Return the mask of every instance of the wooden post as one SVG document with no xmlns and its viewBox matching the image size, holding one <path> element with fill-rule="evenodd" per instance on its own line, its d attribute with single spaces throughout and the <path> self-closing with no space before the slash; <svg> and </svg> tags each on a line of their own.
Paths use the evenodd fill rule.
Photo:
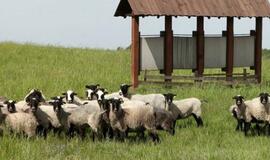
<svg viewBox="0 0 270 160">
<path fill-rule="evenodd" d="M 226 53 L 226 80 L 228 81 L 232 81 L 233 70 L 234 60 L 234 21 L 233 17 L 227 17 L 227 36 Z"/>
<path fill-rule="evenodd" d="M 197 16 L 197 44 L 196 48 L 197 56 L 197 74 L 195 74 L 199 77 L 202 77 L 203 76 L 204 68 L 204 17 L 199 16 L 198 18 Z"/>
<path fill-rule="evenodd" d="M 262 61 L 262 17 L 257 17 L 256 20 L 256 28 L 255 45 L 255 73 L 257 80 L 258 83 L 261 83 L 261 77 Z"/>
<path fill-rule="evenodd" d="M 137 88 L 138 86 L 138 82 L 139 64 L 139 45 L 140 47 L 139 41 L 140 37 L 139 36 L 139 17 L 137 16 L 132 16 L 132 35 L 131 58 L 131 79 L 133 87 L 133 88 Z"/>
<path fill-rule="evenodd" d="M 167 77 L 171 77 L 173 70 L 173 39 L 172 22 L 172 16 L 165 16 L 165 43 L 164 50 L 165 48 L 164 57 L 164 66 L 165 80 L 166 82 L 170 82 L 171 80 L 172 79 Z"/>
</svg>

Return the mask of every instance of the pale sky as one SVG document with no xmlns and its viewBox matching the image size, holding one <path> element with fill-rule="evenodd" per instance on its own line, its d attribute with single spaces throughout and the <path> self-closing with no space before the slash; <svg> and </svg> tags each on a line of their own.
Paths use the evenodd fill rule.
<svg viewBox="0 0 270 160">
<path fill-rule="evenodd" d="M 119 46 L 124 47 L 128 46 L 130 43 L 130 29 L 130 18 L 113 17 L 114 13 L 119 2 L 119 0 L 0 0 L 0 41 L 11 41 L 23 43 L 28 42 L 43 44 L 59 45 L 67 47 L 107 48 L 114 49 Z M 158 18 L 160 19 L 154 18 L 147 18 L 141 19 L 140 30 L 142 34 L 159 34 L 160 31 L 164 29 L 164 18 Z M 181 18 L 173 18 L 173 29 L 175 34 L 191 34 L 196 27 L 195 18 L 188 19 L 188 18 L 183 17 Z M 206 18 L 205 25 L 205 32 L 209 34 L 220 34 L 226 27 L 226 19 L 211 18 L 210 20 Z M 242 34 L 249 33 L 249 30 L 254 29 L 255 23 L 255 19 L 244 18 L 240 20 L 235 18 L 235 34 Z M 264 18 L 263 35 L 263 48 L 267 48 L 270 49 L 270 18 Z"/>
</svg>

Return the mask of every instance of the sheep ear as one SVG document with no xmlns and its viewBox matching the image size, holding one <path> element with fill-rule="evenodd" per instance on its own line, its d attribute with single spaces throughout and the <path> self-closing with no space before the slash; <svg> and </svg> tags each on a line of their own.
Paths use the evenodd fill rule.
<svg viewBox="0 0 270 160">
<path fill-rule="evenodd" d="M 232 97 L 232 99 L 237 99 L 237 96 L 233 96 L 235 97 Z"/>
<path fill-rule="evenodd" d="M 178 95 L 174 94 L 173 94 L 174 97 Z"/>
<path fill-rule="evenodd" d="M 66 92 L 63 92 L 62 95 L 66 95 Z"/>
<path fill-rule="evenodd" d="M 5 107 L 2 105 L 0 105 L 0 108 Z"/>
<path fill-rule="evenodd" d="M 239 98 L 244 99 L 246 99 L 242 96 Z"/>
<path fill-rule="evenodd" d="M 47 102 L 51 105 L 55 104 L 51 101 Z"/>
<path fill-rule="evenodd" d="M 84 102 L 83 105 L 89 104 L 88 103 L 88 102 Z"/>
<path fill-rule="evenodd" d="M 127 85 L 129 89 L 129 87 L 132 87 L 132 85 Z"/>
<path fill-rule="evenodd" d="M 8 101 L 4 101 L 3 104 L 8 104 Z"/>
<path fill-rule="evenodd" d="M 85 88 L 89 89 L 91 87 L 88 85 L 86 85 Z"/>
</svg>

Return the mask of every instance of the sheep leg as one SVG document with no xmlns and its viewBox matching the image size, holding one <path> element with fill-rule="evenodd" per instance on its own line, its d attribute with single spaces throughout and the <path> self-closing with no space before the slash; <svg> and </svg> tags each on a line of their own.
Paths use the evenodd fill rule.
<svg viewBox="0 0 270 160">
<path fill-rule="evenodd" d="M 235 131 L 239 131 L 239 128 L 241 132 L 242 130 L 242 125 L 241 120 L 237 120 L 237 125 Z"/>
<path fill-rule="evenodd" d="M 93 130 L 92 132 L 92 140 L 94 143 L 96 134 Z"/>
<path fill-rule="evenodd" d="M 267 124 L 267 135 L 270 136 L 270 124 Z"/>
<path fill-rule="evenodd" d="M 256 123 L 256 127 L 255 125 L 258 136 L 260 136 L 260 127 L 258 123 Z"/>
<path fill-rule="evenodd" d="M 203 122 L 201 117 L 194 114 L 192 114 L 195 120 L 196 120 L 197 126 L 198 127 L 202 127 L 203 126 Z"/>
<path fill-rule="evenodd" d="M 85 133 L 86 131 L 85 130 L 87 129 L 83 128 L 79 128 L 79 133 L 82 140 L 86 139 L 85 138 Z"/>
<path fill-rule="evenodd" d="M 113 129 L 110 127 L 108 129 L 108 135 L 109 139 L 113 139 L 114 135 Z"/>
<path fill-rule="evenodd" d="M 47 129 L 43 128 L 43 134 L 45 140 L 47 137 Z"/>
<path fill-rule="evenodd" d="M 250 128 L 250 123 L 249 122 L 245 122 L 244 125 L 244 133 L 246 137 Z"/>
<path fill-rule="evenodd" d="M 152 141 L 156 143 L 156 142 L 159 143 L 160 143 L 160 140 L 158 134 L 154 131 L 149 131 L 149 135 L 152 139 Z"/>
<path fill-rule="evenodd" d="M 176 121 L 176 119 L 173 123 L 173 136 L 175 133 Z"/>
</svg>

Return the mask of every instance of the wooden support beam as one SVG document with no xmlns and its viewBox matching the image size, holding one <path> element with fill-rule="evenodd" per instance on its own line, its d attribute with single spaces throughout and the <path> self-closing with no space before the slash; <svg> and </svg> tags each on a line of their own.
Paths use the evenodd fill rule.
<svg viewBox="0 0 270 160">
<path fill-rule="evenodd" d="M 226 38 L 227 36 L 226 51 L 226 77 L 227 81 L 232 81 L 233 68 L 234 62 L 234 21 L 233 17 L 227 17 L 227 31 Z"/>
<path fill-rule="evenodd" d="M 202 16 L 198 17 L 197 18 L 197 43 L 196 41 L 197 45 L 196 47 L 197 57 L 197 76 L 199 77 L 203 76 L 204 68 L 204 17 L 200 17 Z"/>
<path fill-rule="evenodd" d="M 139 64 L 139 45 L 140 47 L 139 41 L 140 37 L 139 36 L 139 17 L 137 16 L 132 16 L 132 38 L 131 55 L 131 81 L 134 89 L 138 87 L 138 82 Z"/>
<path fill-rule="evenodd" d="M 173 39 L 172 22 L 172 16 L 165 16 L 165 34 L 164 43 L 165 41 L 164 50 L 164 69 L 165 77 L 171 77 L 173 70 Z M 170 83 L 171 79 L 167 79 L 165 78 L 165 81 Z"/>
<path fill-rule="evenodd" d="M 261 83 L 261 78 L 262 62 L 262 17 L 257 17 L 256 20 L 256 28 L 255 45 L 255 74 L 257 78 L 257 82 L 260 83 Z"/>
</svg>

